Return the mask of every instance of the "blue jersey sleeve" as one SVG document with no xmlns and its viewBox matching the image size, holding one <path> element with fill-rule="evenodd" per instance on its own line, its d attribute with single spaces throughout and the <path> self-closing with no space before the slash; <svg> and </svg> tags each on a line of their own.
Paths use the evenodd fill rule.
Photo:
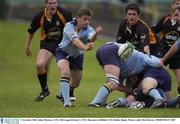
<svg viewBox="0 0 180 124">
<path fill-rule="evenodd" d="M 142 59 L 143 57 L 142 62 L 144 66 L 158 67 L 161 67 L 160 59 L 152 55 L 150 55 L 142 53 Z"/>
<path fill-rule="evenodd" d="M 72 42 L 75 38 L 79 38 L 78 37 L 77 31 L 76 33 L 74 26 L 70 23 L 67 23 L 64 29 L 64 34 L 62 35 L 66 35 L 66 37 Z"/>
<path fill-rule="evenodd" d="M 88 35 L 88 39 L 90 39 L 94 36 L 96 32 L 93 28 L 89 26 L 89 27 L 88 31 L 89 29 Z"/>
</svg>

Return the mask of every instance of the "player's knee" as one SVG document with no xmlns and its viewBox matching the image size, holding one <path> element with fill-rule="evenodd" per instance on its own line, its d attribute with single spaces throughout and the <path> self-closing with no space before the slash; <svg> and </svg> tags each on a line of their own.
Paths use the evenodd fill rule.
<svg viewBox="0 0 180 124">
<path fill-rule="evenodd" d="M 64 77 L 70 77 L 70 72 L 66 70 L 62 71 L 61 72 L 61 76 Z"/>
<path fill-rule="evenodd" d="M 119 82 L 119 78 L 110 74 L 107 74 L 107 82 L 106 80 L 107 83 L 103 86 L 107 86 L 105 87 L 109 88 L 110 91 L 113 91 L 117 89 L 118 87 Z"/>
<path fill-rule="evenodd" d="M 45 68 L 45 66 L 41 63 L 36 63 L 36 69 L 39 70 Z"/>
<path fill-rule="evenodd" d="M 148 94 L 149 90 L 149 88 L 147 89 L 142 89 L 143 94 Z"/>
</svg>

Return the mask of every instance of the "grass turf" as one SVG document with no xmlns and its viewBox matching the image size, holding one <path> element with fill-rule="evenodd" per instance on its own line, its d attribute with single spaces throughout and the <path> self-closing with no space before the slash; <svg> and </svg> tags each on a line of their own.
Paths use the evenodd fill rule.
<svg viewBox="0 0 180 124">
<path fill-rule="evenodd" d="M 58 101 L 55 97 L 59 85 L 58 81 L 60 78 L 59 73 L 56 66 L 55 59 L 52 60 L 49 74 L 48 83 L 51 92 L 50 96 L 46 98 L 43 102 L 34 102 L 35 97 L 39 94 L 40 88 L 39 84 L 37 80 L 35 69 L 35 63 L 36 57 L 39 47 L 39 36 L 37 32 L 35 36 L 31 45 L 32 47 L 33 55 L 30 59 L 25 55 L 24 46 L 27 34 L 27 30 L 28 24 L 24 23 L 10 22 L 0 21 L 0 117 L 71 117 L 85 117 L 110 118 L 114 117 L 119 118 L 124 117 L 128 118 L 133 117 L 180 117 L 180 109 L 157 109 L 129 110 L 126 108 L 121 108 L 110 110 L 103 108 L 88 108 L 87 105 L 93 98 L 96 94 L 99 89 L 105 82 L 104 74 L 101 68 L 98 64 L 95 58 L 95 52 L 98 47 L 106 41 L 104 40 L 99 40 L 94 44 L 96 45 L 95 50 L 85 53 L 84 72 L 80 87 L 75 90 L 75 94 L 78 100 L 74 103 L 76 107 L 72 108 L 64 108 L 62 103 Z M 174 76 L 170 70 L 173 81 L 173 88 L 172 95 L 176 97 L 176 82 Z M 113 92 L 109 97 L 108 102 L 120 96 L 121 94 L 117 92 Z"/>
</svg>

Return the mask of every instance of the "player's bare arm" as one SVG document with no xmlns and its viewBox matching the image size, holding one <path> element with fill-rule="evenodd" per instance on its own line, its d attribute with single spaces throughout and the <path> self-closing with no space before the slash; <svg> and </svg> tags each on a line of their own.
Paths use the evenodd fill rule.
<svg viewBox="0 0 180 124">
<path fill-rule="evenodd" d="M 25 52 L 28 57 L 31 57 L 32 55 L 32 51 L 30 47 L 30 46 L 33 36 L 32 34 L 28 34 L 27 40 L 25 46 Z"/>
</svg>

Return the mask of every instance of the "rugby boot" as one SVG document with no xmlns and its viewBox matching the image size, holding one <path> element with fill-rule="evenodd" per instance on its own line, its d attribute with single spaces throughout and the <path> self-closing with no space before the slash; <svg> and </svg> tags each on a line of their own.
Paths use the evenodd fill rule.
<svg viewBox="0 0 180 124">
<path fill-rule="evenodd" d="M 43 91 L 42 91 L 35 100 L 37 102 L 43 101 L 44 98 L 48 96 L 49 96 L 50 92 L 48 89 Z"/>
<path fill-rule="evenodd" d="M 106 105 L 106 108 L 109 109 L 115 108 L 119 106 L 120 105 L 120 101 L 118 99 L 114 101 L 113 101 Z"/>
</svg>

